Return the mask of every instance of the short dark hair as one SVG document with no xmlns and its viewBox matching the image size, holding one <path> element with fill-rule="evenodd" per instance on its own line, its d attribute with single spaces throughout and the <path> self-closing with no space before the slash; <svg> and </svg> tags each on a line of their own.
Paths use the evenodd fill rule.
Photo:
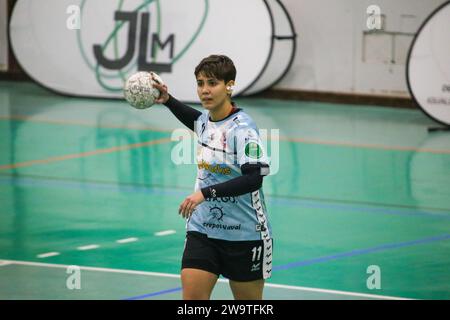
<svg viewBox="0 0 450 320">
<path fill-rule="evenodd" d="M 199 64 L 195 69 L 195 73 L 196 79 L 201 72 L 206 76 L 215 78 L 219 80 L 224 80 L 225 84 L 232 80 L 234 81 L 236 78 L 236 69 L 234 64 L 232 60 L 228 57 L 224 55 L 210 55 L 202 60 Z"/>
</svg>

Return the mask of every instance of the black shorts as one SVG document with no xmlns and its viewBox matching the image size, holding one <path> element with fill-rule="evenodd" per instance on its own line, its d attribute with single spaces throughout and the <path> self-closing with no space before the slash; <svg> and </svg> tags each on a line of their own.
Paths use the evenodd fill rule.
<svg viewBox="0 0 450 320">
<path fill-rule="evenodd" d="M 185 247 L 182 260 L 182 269 L 187 268 L 192 268 L 207 271 L 224 277 L 234 281 L 251 281 L 270 278 L 272 269 L 272 255 L 273 239 L 250 241 L 231 241 L 208 238 L 207 235 L 198 232 L 190 231 L 187 233 Z"/>
</svg>

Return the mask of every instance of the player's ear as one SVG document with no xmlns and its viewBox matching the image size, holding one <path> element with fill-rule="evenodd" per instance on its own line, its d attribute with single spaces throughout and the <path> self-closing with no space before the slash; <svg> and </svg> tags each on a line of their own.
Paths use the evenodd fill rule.
<svg viewBox="0 0 450 320">
<path fill-rule="evenodd" d="M 232 80 L 230 80 L 226 85 L 227 90 L 229 94 L 231 94 L 234 88 L 235 82 Z"/>
</svg>

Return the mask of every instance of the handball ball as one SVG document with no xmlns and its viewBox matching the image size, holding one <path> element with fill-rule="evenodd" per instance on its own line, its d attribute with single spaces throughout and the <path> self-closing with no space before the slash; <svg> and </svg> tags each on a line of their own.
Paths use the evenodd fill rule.
<svg viewBox="0 0 450 320">
<path fill-rule="evenodd" d="M 155 103 L 155 99 L 159 98 L 160 94 L 159 90 L 153 87 L 155 81 L 160 84 L 164 84 L 161 78 L 156 73 L 152 72 L 137 72 L 129 77 L 126 81 L 124 87 L 124 96 L 128 103 L 133 107 L 137 109 L 146 109 L 151 107 Z"/>
</svg>

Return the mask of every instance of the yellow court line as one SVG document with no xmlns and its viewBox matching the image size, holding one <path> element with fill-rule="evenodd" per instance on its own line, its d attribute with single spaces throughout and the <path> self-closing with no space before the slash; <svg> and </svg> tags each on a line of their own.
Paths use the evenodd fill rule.
<svg viewBox="0 0 450 320">
<path fill-rule="evenodd" d="M 139 126 L 140 125 L 132 125 L 126 126 L 110 124 L 103 125 L 99 125 L 95 123 L 88 123 L 80 121 L 66 120 L 58 120 L 38 118 L 30 116 L 24 115 L 13 115 L 9 116 L 0 116 L 0 120 L 16 120 L 28 122 L 44 123 L 58 125 L 70 125 L 90 127 L 96 128 L 117 129 L 124 129 L 145 131 L 160 132 L 169 133 L 173 131 L 173 130 L 151 127 L 143 125 Z"/>
<path fill-rule="evenodd" d="M 332 146 L 346 147 L 378 150 L 399 151 L 423 153 L 442 154 L 450 154 L 450 150 L 440 149 L 419 148 L 415 147 L 392 146 L 375 144 L 361 144 L 348 142 L 330 141 L 295 137 L 279 136 L 280 141 L 309 144 L 314 144 Z M 85 123 L 84 122 L 61 120 L 41 119 L 24 115 L 13 115 L 11 116 L 0 116 L 0 120 L 16 120 L 34 122 L 63 125 L 75 125 L 99 128 L 118 129 L 140 130 L 145 131 L 160 132 L 171 133 L 173 130 L 142 126 L 140 126 L 101 125 Z M 275 140 L 269 137 L 268 140 Z"/>
<path fill-rule="evenodd" d="M 411 147 L 393 146 L 373 144 L 362 144 L 346 142 L 330 141 L 311 139 L 299 138 L 295 138 L 280 136 L 280 141 L 294 142 L 298 143 L 311 144 L 316 144 L 334 146 L 347 147 L 369 149 L 383 150 L 396 151 L 402 151 L 423 153 L 444 154 L 450 154 L 450 150 L 440 149 L 435 149 L 421 148 Z"/>
<path fill-rule="evenodd" d="M 126 145 L 114 147 L 103 149 L 99 149 L 87 152 L 66 155 L 48 158 L 46 159 L 33 160 L 19 163 L 4 165 L 0 166 L 0 170 L 5 170 L 19 168 L 27 167 L 40 164 L 47 164 L 62 161 L 80 158 L 109 153 L 139 148 L 141 147 L 148 146 L 170 142 L 172 138 L 163 138 L 161 139 L 153 140 L 145 142 Z"/>
</svg>

